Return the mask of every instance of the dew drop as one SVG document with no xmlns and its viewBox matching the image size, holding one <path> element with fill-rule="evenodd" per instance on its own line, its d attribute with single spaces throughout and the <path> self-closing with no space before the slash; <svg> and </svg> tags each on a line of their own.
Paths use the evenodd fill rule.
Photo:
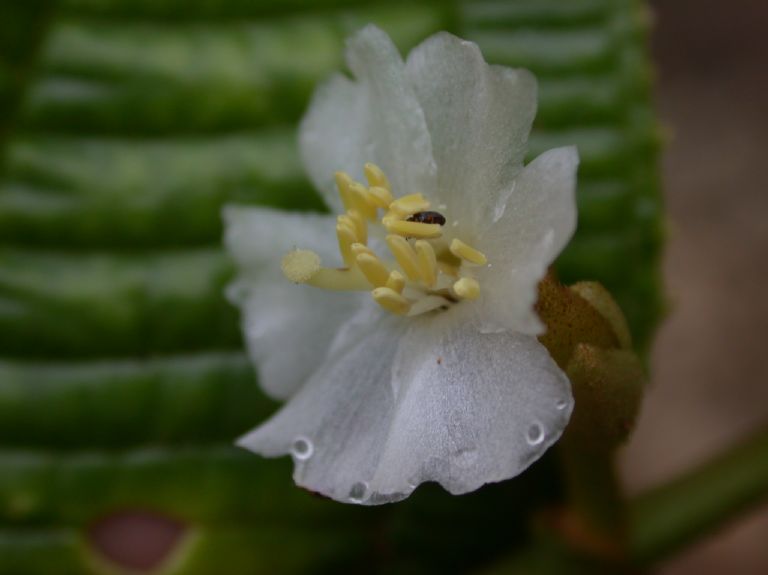
<svg viewBox="0 0 768 575">
<path fill-rule="evenodd" d="M 556 402 L 555 406 L 557 410 L 561 411 L 565 409 L 568 405 L 568 401 L 564 399 L 561 399 Z"/>
<path fill-rule="evenodd" d="M 534 423 L 529 426 L 526 437 L 528 444 L 534 446 L 540 444 L 544 439 L 544 432 L 542 426 L 538 423 Z"/>
<path fill-rule="evenodd" d="M 350 487 L 349 496 L 350 501 L 354 503 L 358 503 L 362 502 L 366 495 L 368 488 L 367 484 L 364 482 L 357 482 Z"/>
<path fill-rule="evenodd" d="M 291 453 L 296 460 L 303 461 L 307 460 L 312 456 L 314 449 L 312 442 L 308 439 L 304 437 L 297 437 L 294 441 L 291 447 Z"/>
</svg>

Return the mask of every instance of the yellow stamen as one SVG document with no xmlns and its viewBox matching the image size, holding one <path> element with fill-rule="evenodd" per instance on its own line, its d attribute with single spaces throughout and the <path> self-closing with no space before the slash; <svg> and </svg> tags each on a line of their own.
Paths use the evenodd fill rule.
<svg viewBox="0 0 768 575">
<path fill-rule="evenodd" d="M 392 289 L 387 287 L 378 287 L 372 291 L 373 299 L 386 310 L 399 315 L 404 315 L 409 311 L 411 304 L 406 298 Z"/>
<path fill-rule="evenodd" d="M 364 217 L 371 220 L 375 220 L 377 216 L 377 207 L 367 190 L 363 185 L 358 182 L 352 182 L 348 188 L 353 200 L 356 209 Z"/>
<path fill-rule="evenodd" d="M 368 246 L 361 243 L 353 243 L 351 248 L 355 256 L 361 255 L 362 254 L 366 254 L 375 255 L 374 253 Z"/>
<path fill-rule="evenodd" d="M 383 187 L 377 186 L 371 186 L 368 191 L 371 201 L 375 203 L 380 208 L 387 209 L 394 200 L 389 190 Z"/>
<path fill-rule="evenodd" d="M 380 167 L 372 163 L 366 163 L 364 167 L 364 172 L 370 187 L 379 187 L 384 189 L 390 193 L 391 189 L 388 179 Z"/>
<path fill-rule="evenodd" d="M 442 233 L 442 227 L 438 224 L 428 224 L 417 222 L 412 222 L 401 220 L 394 220 L 389 218 L 385 218 L 381 221 L 390 233 L 398 234 L 405 237 L 432 238 L 440 237 Z"/>
<path fill-rule="evenodd" d="M 336 228 L 339 248 L 344 261 L 348 267 L 354 267 L 355 263 L 355 257 L 351 247 L 353 243 L 359 243 L 354 230 L 349 224 L 338 222 Z"/>
<path fill-rule="evenodd" d="M 420 193 L 413 193 L 394 199 L 389 180 L 379 167 L 369 163 L 363 167 L 368 186 L 354 180 L 348 173 L 340 171 L 334 175 L 345 212 L 337 218 L 336 227 L 339 249 L 347 267 L 340 269 L 323 268 L 317 253 L 307 250 L 294 250 L 285 256 L 282 263 L 283 274 L 291 281 L 331 290 L 371 290 L 372 297 L 381 307 L 395 314 L 414 316 L 446 309 L 461 299 L 476 299 L 481 296 L 478 280 L 461 275 L 464 264 L 486 265 L 487 259 L 483 253 L 458 239 L 443 236 L 441 225 L 408 220 L 426 220 L 430 218 L 410 217 L 430 209 L 430 202 Z M 386 242 L 399 267 L 393 270 L 367 244 L 369 237 L 369 221 L 375 222 L 379 217 L 379 210 L 385 210 L 379 224 L 387 231 Z"/>
<path fill-rule="evenodd" d="M 356 210 L 349 210 L 346 215 L 353 223 L 356 231 L 356 235 L 362 244 L 367 244 L 368 232 L 367 223 L 364 217 Z"/>
<path fill-rule="evenodd" d="M 340 171 L 335 173 L 335 181 L 345 210 L 351 210 L 355 208 L 355 204 L 354 199 L 349 189 L 350 184 L 354 182 L 352 179 L 347 173 Z"/>
<path fill-rule="evenodd" d="M 349 212 L 348 213 L 337 216 L 337 224 L 345 227 L 349 229 L 353 234 L 355 238 L 358 238 L 358 227 L 356 223 L 352 217 L 350 217 Z"/>
<path fill-rule="evenodd" d="M 362 253 L 356 256 L 357 265 L 365 276 L 374 287 L 382 287 L 386 285 L 389 277 L 389 271 L 374 254 Z"/>
<path fill-rule="evenodd" d="M 388 235 L 386 238 L 387 245 L 398 263 L 408 278 L 412 281 L 418 281 L 420 277 L 418 259 L 416 254 L 411 246 L 403 237 L 395 235 Z"/>
<path fill-rule="evenodd" d="M 467 244 L 456 238 L 452 240 L 449 248 L 452 254 L 462 259 L 478 265 L 484 265 L 488 262 L 486 256 L 481 252 L 473 248 Z"/>
<path fill-rule="evenodd" d="M 386 287 L 390 288 L 396 292 L 401 294 L 405 286 L 405 278 L 398 270 L 394 270 L 390 272 L 390 273 L 386 283 Z"/>
<path fill-rule="evenodd" d="M 403 218 L 428 209 L 430 207 L 430 203 L 426 200 L 422 194 L 417 193 L 401 197 L 395 200 L 389 207 L 392 213 L 399 217 Z"/>
<path fill-rule="evenodd" d="M 415 241 L 415 249 L 418 257 L 419 265 L 419 269 L 424 284 L 428 287 L 434 286 L 437 278 L 437 262 L 435 252 L 430 243 L 424 240 Z"/>
<path fill-rule="evenodd" d="M 336 290 L 353 290 L 358 291 L 370 289 L 370 285 L 358 270 L 322 268 L 320 258 L 316 253 L 309 250 L 293 250 L 284 256 L 281 266 L 283 273 L 288 280 L 295 283 L 306 284 L 323 289 Z"/>
<path fill-rule="evenodd" d="M 453 289 L 457 296 L 463 299 L 473 300 L 478 298 L 480 294 L 480 288 L 479 284 L 475 279 L 467 277 L 463 277 L 453 284 Z"/>
</svg>

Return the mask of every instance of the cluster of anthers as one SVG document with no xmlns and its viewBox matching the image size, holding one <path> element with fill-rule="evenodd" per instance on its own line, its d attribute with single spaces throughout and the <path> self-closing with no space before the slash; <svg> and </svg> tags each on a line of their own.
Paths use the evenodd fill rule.
<svg viewBox="0 0 768 575">
<path fill-rule="evenodd" d="M 442 234 L 446 219 L 440 212 L 430 211 L 430 202 L 419 192 L 394 199 L 388 178 L 378 166 L 368 163 L 363 167 L 369 186 L 353 180 L 345 171 L 335 173 L 336 184 L 346 212 L 337 218 L 336 230 L 340 252 L 347 267 L 341 268 L 323 268 L 318 255 L 314 251 L 298 249 L 288 253 L 282 261 L 282 271 L 290 281 L 333 290 L 371 290 L 373 299 L 383 308 L 395 314 L 412 316 L 444 308 L 459 301 L 477 299 L 480 294 L 480 285 L 475 278 L 461 273 L 471 266 L 487 265 L 485 254 L 456 238 L 447 241 Z M 377 234 L 382 236 L 395 262 L 382 261 L 369 246 L 369 238 Z M 386 211 L 378 221 L 379 209 Z"/>
</svg>

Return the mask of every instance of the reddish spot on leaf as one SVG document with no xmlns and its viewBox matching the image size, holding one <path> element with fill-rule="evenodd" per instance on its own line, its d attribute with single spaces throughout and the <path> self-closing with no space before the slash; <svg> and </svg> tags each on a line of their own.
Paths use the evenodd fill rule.
<svg viewBox="0 0 768 575">
<path fill-rule="evenodd" d="M 114 513 L 96 522 L 88 531 L 89 540 L 102 556 L 121 567 L 133 570 L 148 571 L 158 568 L 171 553 L 184 535 L 185 527 L 182 523 L 161 514 L 139 510 L 127 510 Z"/>
</svg>

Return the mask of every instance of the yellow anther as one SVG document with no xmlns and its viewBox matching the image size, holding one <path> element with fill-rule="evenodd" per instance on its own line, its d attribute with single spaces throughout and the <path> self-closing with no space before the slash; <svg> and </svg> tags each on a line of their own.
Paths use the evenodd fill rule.
<svg viewBox="0 0 768 575">
<path fill-rule="evenodd" d="M 387 245 L 398 263 L 409 279 L 417 282 L 420 278 L 418 258 L 415 252 L 411 246 L 403 237 L 396 235 L 388 235 L 386 238 Z"/>
<path fill-rule="evenodd" d="M 339 248 L 344 261 L 348 267 L 354 267 L 355 263 L 355 256 L 351 248 L 352 244 L 359 243 L 354 230 L 349 224 L 338 222 L 336 228 Z"/>
<path fill-rule="evenodd" d="M 380 208 L 387 209 L 394 199 L 389 190 L 383 187 L 377 186 L 371 186 L 368 191 L 371 201 L 375 203 Z"/>
<path fill-rule="evenodd" d="M 285 254 L 281 265 L 283 273 L 288 280 L 295 283 L 308 284 L 319 288 L 331 290 L 368 290 L 370 286 L 365 277 L 356 269 L 337 269 L 323 268 L 319 257 L 316 253 L 308 250 L 295 250 Z"/>
<path fill-rule="evenodd" d="M 340 171 L 335 173 L 335 181 L 345 210 L 351 210 L 355 208 L 355 202 L 349 188 L 353 181 L 351 177 L 346 172 Z"/>
<path fill-rule="evenodd" d="M 483 253 L 475 249 L 458 239 L 453 239 L 450 245 L 450 250 L 453 255 L 472 263 L 479 265 L 483 265 L 487 263 L 487 258 Z"/>
<path fill-rule="evenodd" d="M 397 234 L 405 237 L 434 238 L 440 237 L 442 233 L 442 227 L 438 224 L 428 224 L 417 222 L 411 222 L 403 220 L 396 220 L 389 218 L 384 218 L 382 222 L 387 230 L 391 233 Z"/>
<path fill-rule="evenodd" d="M 386 310 L 399 315 L 404 315 L 409 311 L 411 304 L 406 298 L 392 289 L 387 287 L 378 287 L 372 291 L 372 296 L 375 301 Z"/>
<path fill-rule="evenodd" d="M 437 264 L 436 255 L 434 250 L 430 243 L 424 240 L 415 241 L 415 250 L 417 254 L 419 265 L 419 270 L 424 284 L 428 287 L 433 287 L 437 279 Z"/>
<path fill-rule="evenodd" d="M 355 256 L 361 255 L 362 254 L 366 254 L 375 255 L 373 251 L 367 246 L 361 243 L 353 243 L 351 248 Z"/>
<path fill-rule="evenodd" d="M 478 298 L 480 294 L 480 285 L 474 278 L 464 277 L 453 283 L 453 289 L 457 296 L 464 299 L 474 300 Z"/>
<path fill-rule="evenodd" d="M 391 212 L 397 216 L 403 218 L 428 209 L 431 205 L 421 193 L 401 197 L 392 202 L 389 207 Z"/>
<path fill-rule="evenodd" d="M 390 273 L 386 283 L 386 287 L 390 288 L 396 292 L 401 294 L 405 286 L 405 278 L 398 270 L 394 270 L 390 272 Z"/>
<path fill-rule="evenodd" d="M 358 228 L 354 220 L 346 214 L 337 217 L 337 230 L 339 226 L 340 226 L 346 229 L 354 240 L 352 243 L 358 242 L 362 244 L 361 239 L 358 235 Z"/>
<path fill-rule="evenodd" d="M 346 215 L 353 222 L 357 236 L 361 244 L 367 244 L 368 232 L 367 223 L 364 217 L 356 210 L 349 210 Z"/>
<path fill-rule="evenodd" d="M 376 165 L 372 163 L 366 163 L 364 167 L 364 172 L 370 186 L 384 188 L 388 193 L 391 189 L 388 179 L 382 170 Z"/>
<path fill-rule="evenodd" d="M 370 195 L 366 187 L 358 182 L 352 181 L 348 188 L 356 210 L 364 217 L 371 220 L 375 220 L 377 216 L 377 207 Z"/>
<path fill-rule="evenodd" d="M 382 287 L 386 285 L 389 277 L 389 271 L 376 256 L 368 253 L 362 253 L 356 256 L 356 261 L 360 270 L 374 287 Z"/>
</svg>

